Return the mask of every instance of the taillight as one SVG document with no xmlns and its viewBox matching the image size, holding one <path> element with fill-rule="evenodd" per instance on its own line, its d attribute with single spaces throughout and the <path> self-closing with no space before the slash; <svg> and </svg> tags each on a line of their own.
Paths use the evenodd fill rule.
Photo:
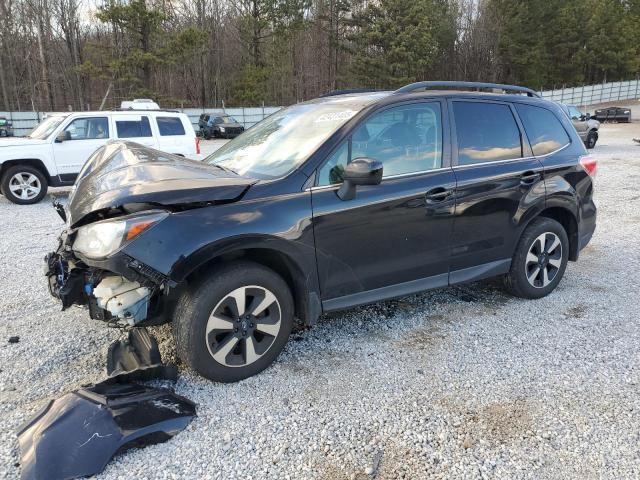
<svg viewBox="0 0 640 480">
<path fill-rule="evenodd" d="M 588 155 L 579 157 L 579 161 L 582 167 L 592 178 L 595 177 L 597 169 L 597 160 L 591 156 Z"/>
<path fill-rule="evenodd" d="M 199 154 L 201 153 L 200 146 L 200 138 L 196 136 L 195 138 L 196 148 L 196 153 Z"/>
</svg>

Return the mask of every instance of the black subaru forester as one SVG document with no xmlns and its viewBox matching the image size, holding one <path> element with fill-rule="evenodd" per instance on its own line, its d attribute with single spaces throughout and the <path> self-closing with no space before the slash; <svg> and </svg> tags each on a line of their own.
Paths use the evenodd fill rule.
<svg viewBox="0 0 640 480">
<path fill-rule="evenodd" d="M 67 307 L 73 304 L 87 305 L 92 318 L 141 326 L 172 321 L 179 357 L 208 379 L 230 383 L 256 374 L 273 362 L 284 347 L 295 322 L 311 326 L 321 314 L 426 290 L 500 275 L 508 292 L 531 300 L 549 294 L 559 284 L 569 260 L 575 261 L 595 231 L 596 211 L 592 195 L 596 161 L 589 156 L 574 127 L 558 105 L 541 99 L 532 90 L 508 85 L 450 82 L 418 82 L 395 91 L 337 94 L 297 104 L 273 114 L 199 163 L 126 142 L 111 143 L 96 151 L 83 167 L 62 216 L 68 221 L 57 250 L 46 257 L 50 291 Z"/>
</svg>

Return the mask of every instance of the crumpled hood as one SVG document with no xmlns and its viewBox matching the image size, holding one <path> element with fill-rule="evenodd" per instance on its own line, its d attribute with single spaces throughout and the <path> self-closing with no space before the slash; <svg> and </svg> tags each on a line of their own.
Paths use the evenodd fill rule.
<svg viewBox="0 0 640 480">
<path fill-rule="evenodd" d="M 47 144 L 48 142 L 47 140 L 33 139 L 25 137 L 8 137 L 0 139 L 0 148 L 5 147 L 33 146 Z"/>
<path fill-rule="evenodd" d="M 243 177 L 215 166 L 161 152 L 132 142 L 116 141 L 99 148 L 89 159 L 82 168 L 70 197 L 67 210 L 72 228 L 89 213 L 125 205 L 147 203 L 164 206 L 230 201 L 238 200 L 257 179 Z"/>
</svg>

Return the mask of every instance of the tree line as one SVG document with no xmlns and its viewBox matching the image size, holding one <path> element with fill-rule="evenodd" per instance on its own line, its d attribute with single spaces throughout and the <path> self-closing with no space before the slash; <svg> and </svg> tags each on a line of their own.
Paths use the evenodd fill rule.
<svg viewBox="0 0 640 480">
<path fill-rule="evenodd" d="M 640 0 L 107 0 L 97 5 L 91 0 L 0 0 L 0 110 L 52 110 L 114 108 L 123 99 L 150 97 L 167 106 L 202 107 L 284 105 L 312 98 L 330 90 L 359 87 L 387 89 L 418 80 L 463 80 L 514 83 L 538 89 L 635 78 L 640 71 Z"/>
</svg>

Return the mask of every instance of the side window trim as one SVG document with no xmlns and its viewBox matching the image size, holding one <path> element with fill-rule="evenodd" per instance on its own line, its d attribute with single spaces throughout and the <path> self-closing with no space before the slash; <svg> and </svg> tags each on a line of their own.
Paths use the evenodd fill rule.
<svg viewBox="0 0 640 480">
<path fill-rule="evenodd" d="M 534 158 L 526 132 L 514 106 L 511 102 L 489 99 L 461 98 L 453 98 L 449 97 L 447 101 L 450 113 L 450 126 L 451 134 L 452 156 L 451 167 L 454 169 L 467 168 L 484 165 L 511 162 Z M 453 111 L 453 102 L 486 103 L 504 105 L 508 106 L 512 114 L 520 135 L 522 156 L 521 157 L 482 162 L 465 165 L 460 165 L 458 159 L 458 148 L 457 133 Z"/>
<path fill-rule="evenodd" d="M 314 171 L 315 178 L 313 184 L 309 189 L 313 190 L 318 189 L 325 189 L 333 187 L 339 188 L 340 184 L 322 185 L 318 185 L 319 179 L 318 173 L 325 164 L 337 151 L 342 146 L 344 141 L 348 141 L 348 158 L 350 159 L 352 155 L 352 135 L 357 128 L 374 116 L 384 112 L 389 109 L 407 105 L 415 105 L 425 103 L 438 103 L 440 107 L 442 143 L 441 144 L 441 167 L 432 169 L 387 176 L 383 177 L 382 183 L 389 179 L 427 174 L 451 168 L 453 165 L 452 145 L 454 136 L 450 124 L 453 120 L 448 103 L 445 98 L 437 97 L 429 97 L 427 98 L 405 100 L 380 107 L 372 110 L 360 119 L 356 124 L 352 125 L 348 132 L 338 140 L 331 150 L 323 157 L 322 161 L 318 163 Z"/>
</svg>

